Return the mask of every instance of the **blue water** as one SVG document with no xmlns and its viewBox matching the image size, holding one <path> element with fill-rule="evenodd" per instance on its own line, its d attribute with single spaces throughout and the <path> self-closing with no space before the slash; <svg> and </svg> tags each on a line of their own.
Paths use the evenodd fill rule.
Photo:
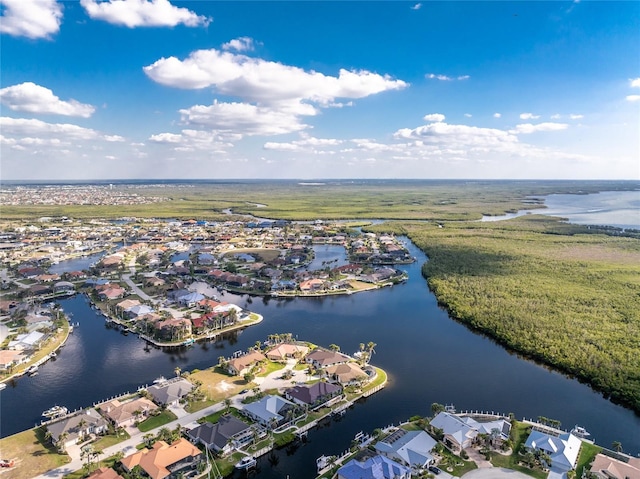
<svg viewBox="0 0 640 479">
<path fill-rule="evenodd" d="M 254 298 L 248 307 L 265 316 L 263 322 L 225 340 L 172 351 L 149 348 L 133 335 L 126 336 L 105 326 L 104 319 L 89 308 L 86 298 L 79 296 L 61 301 L 62 306 L 80 324 L 56 360 L 41 366 L 39 376 L 20 378 L 0 393 L 0 434 L 6 436 L 32 426 L 39 421 L 41 412 L 55 404 L 64 405 L 72 409 L 86 406 L 116 394 L 132 391 L 161 375 L 171 376 L 176 365 L 183 370 L 202 369 L 216 364 L 219 357 L 250 346 L 272 333 L 287 332 L 321 345 L 338 344 L 345 352 L 354 353 L 361 342 L 373 341 L 378 344 L 372 362 L 388 371 L 390 378 L 388 387 L 357 405 L 340 421 L 310 432 L 308 443 L 300 446 L 294 454 L 291 447 L 278 451 L 279 463 L 273 469 L 264 457 L 260 461 L 259 478 L 306 478 L 315 476 L 315 459 L 323 454 L 336 454 L 346 448 L 355 434 L 406 419 L 414 414 L 429 415 L 432 402 L 453 403 L 460 409 L 480 409 L 514 413 L 518 418 L 543 416 L 560 420 L 567 429 L 579 424 L 591 432 L 597 441 L 606 446 L 618 439 L 632 453 L 640 452 L 640 418 L 629 410 L 610 402 L 584 384 L 508 352 L 491 340 L 450 319 L 437 303 L 420 274 L 420 267 L 427 258 L 410 243 L 409 252 L 419 260 L 415 264 L 401 266 L 411 277 L 405 284 L 347 296 L 284 299 Z M 225 293 L 221 299 L 245 306 L 247 298 Z"/>
<path fill-rule="evenodd" d="M 506 220 L 529 214 L 540 214 L 565 218 L 571 223 L 584 225 L 611 226 L 626 229 L 640 229 L 640 191 L 607 191 L 598 193 L 585 195 L 569 194 L 555 194 L 544 197 L 545 209 L 524 210 L 497 216 L 484 216 L 481 221 L 497 221 Z"/>
</svg>

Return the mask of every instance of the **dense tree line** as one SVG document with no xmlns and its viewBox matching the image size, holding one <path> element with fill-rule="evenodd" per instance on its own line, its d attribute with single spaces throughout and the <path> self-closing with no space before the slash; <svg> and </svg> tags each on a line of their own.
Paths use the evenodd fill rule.
<svg viewBox="0 0 640 479">
<path fill-rule="evenodd" d="M 524 217 L 516 220 L 495 223 L 387 224 L 376 228 L 408 235 L 430 258 L 421 270 L 439 301 L 458 320 L 493 337 L 512 349 L 576 376 L 611 398 L 640 412 L 640 240 L 596 234 L 583 228 L 560 223 L 548 218 Z"/>
</svg>

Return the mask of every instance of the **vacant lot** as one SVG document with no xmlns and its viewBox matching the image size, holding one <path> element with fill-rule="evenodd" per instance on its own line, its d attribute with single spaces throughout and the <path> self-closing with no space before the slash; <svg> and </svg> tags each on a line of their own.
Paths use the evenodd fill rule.
<svg viewBox="0 0 640 479">
<path fill-rule="evenodd" d="M 14 459 L 16 463 L 15 467 L 2 473 L 2 479 L 30 479 L 51 469 L 56 468 L 70 462 L 70 458 L 66 455 L 61 455 L 53 448 L 48 448 L 43 446 L 44 434 L 41 430 L 31 429 L 0 440 L 0 448 L 2 459 Z"/>
</svg>

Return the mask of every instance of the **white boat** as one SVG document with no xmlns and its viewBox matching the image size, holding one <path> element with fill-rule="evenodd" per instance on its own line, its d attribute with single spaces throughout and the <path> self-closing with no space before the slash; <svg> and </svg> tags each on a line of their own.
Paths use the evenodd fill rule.
<svg viewBox="0 0 640 479">
<path fill-rule="evenodd" d="M 62 416 L 68 413 L 68 409 L 66 407 L 62 406 L 54 406 L 49 409 L 45 411 L 43 411 L 42 416 L 44 417 L 51 418 L 55 418 L 61 416 Z"/>
<path fill-rule="evenodd" d="M 0 391 L 5 389 L 7 387 L 6 383 L 0 383 Z"/>
<path fill-rule="evenodd" d="M 161 376 L 157 378 L 152 382 L 155 384 L 163 384 L 167 382 L 166 378 L 163 376 Z"/>
<path fill-rule="evenodd" d="M 573 429 L 569 432 L 575 436 L 579 438 L 584 438 L 591 435 L 590 434 L 584 427 L 583 427 L 576 425 L 575 425 Z"/>
<path fill-rule="evenodd" d="M 240 460 L 235 466 L 236 469 L 245 470 L 250 468 L 256 466 L 257 462 L 252 456 L 246 456 Z"/>
<path fill-rule="evenodd" d="M 38 366 L 37 365 L 33 365 L 26 370 L 26 374 L 30 375 L 34 375 L 36 374 L 38 370 Z"/>
</svg>

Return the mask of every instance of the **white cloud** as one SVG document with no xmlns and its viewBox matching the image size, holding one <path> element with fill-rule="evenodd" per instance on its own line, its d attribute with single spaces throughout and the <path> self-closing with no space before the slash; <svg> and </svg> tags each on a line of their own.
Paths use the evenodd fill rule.
<svg viewBox="0 0 640 479">
<path fill-rule="evenodd" d="M 510 147 L 518 142 L 517 138 L 513 133 L 491 128 L 485 128 L 463 125 L 452 125 L 441 122 L 421 126 L 413 129 L 404 128 L 399 130 L 394 133 L 394 138 L 398 139 L 415 140 L 419 140 L 425 144 L 438 145 L 448 145 L 450 148 L 461 149 L 469 148 L 496 149 L 502 150 Z"/>
<path fill-rule="evenodd" d="M 428 114 L 423 117 L 423 121 L 424 120 L 428 122 L 440 122 L 444 121 L 445 117 L 445 115 L 438 113 L 434 113 L 432 114 Z"/>
<path fill-rule="evenodd" d="M 417 10 L 421 9 L 422 5 L 422 3 L 416 3 L 416 4 L 410 7 L 413 10 Z"/>
<path fill-rule="evenodd" d="M 510 130 L 510 133 L 521 134 L 528 134 L 538 132 L 554 131 L 558 131 L 567 129 L 569 125 L 565 123 L 543 122 L 545 123 L 533 124 L 528 123 L 526 124 L 521 124 L 517 125 L 513 130 Z"/>
<path fill-rule="evenodd" d="M 213 86 L 219 93 L 240 98 L 245 102 L 216 102 L 209 106 L 197 105 L 181 110 L 182 120 L 188 124 L 203 126 L 224 131 L 234 131 L 249 135 L 271 135 L 299 131 L 308 127 L 299 117 L 318 115 L 318 108 L 350 106 L 351 102 L 344 103 L 336 102 L 337 98 L 355 99 L 362 98 L 385 91 L 402 89 L 408 86 L 407 82 L 364 70 L 356 71 L 340 70 L 337 77 L 282 64 L 230 52 L 212 49 L 192 52 L 184 62 L 174 57 L 163 58 L 144 68 L 145 73 L 154 81 L 169 86 L 188 89 L 198 89 Z"/>
<path fill-rule="evenodd" d="M 300 122 L 299 115 L 315 115 L 316 111 L 311 105 L 299 104 L 290 110 L 281 110 L 244 103 L 225 103 L 217 102 L 209 106 L 197 105 L 179 111 L 182 116 L 182 121 L 190 125 L 205 127 L 218 131 L 234 132 L 246 135 L 274 135 L 303 130 L 309 126 Z"/>
<path fill-rule="evenodd" d="M 249 37 L 240 37 L 223 44 L 222 47 L 223 50 L 234 50 L 238 52 L 247 51 L 254 51 L 255 47 L 253 39 Z"/>
<path fill-rule="evenodd" d="M 33 39 L 42 38 L 46 38 L 58 32 L 61 22 L 63 14 L 61 5 L 55 0 L 0 0 L 0 4 L 3 8 L 3 14 L 0 18 L 0 32 L 15 36 L 23 36 Z"/>
<path fill-rule="evenodd" d="M 525 120 L 536 119 L 540 118 L 540 115 L 535 115 L 532 113 L 522 113 L 519 115 L 520 119 Z"/>
<path fill-rule="evenodd" d="M 496 118 L 501 118 L 502 114 L 501 116 L 501 113 L 497 113 L 497 112 L 493 114 L 493 117 Z"/>
<path fill-rule="evenodd" d="M 180 24 L 190 27 L 206 26 L 211 22 L 210 18 L 200 16 L 186 8 L 176 7 L 167 0 L 110 0 L 106 1 L 86 0 L 80 0 L 81 4 L 92 19 L 99 19 L 115 25 L 123 25 L 130 28 L 139 27 L 173 27 Z"/>
<path fill-rule="evenodd" d="M 2 128 L 3 134 L 17 136 L 39 137 L 40 136 L 57 136 L 65 138 L 80 140 L 88 140 L 99 139 L 109 141 L 121 141 L 122 137 L 105 135 L 95 130 L 86 128 L 71 124 L 57 123 L 48 123 L 35 119 L 19 119 L 8 117 L 0 117 L 0 127 Z"/>
<path fill-rule="evenodd" d="M 466 113 L 463 115 L 467 118 L 471 118 L 473 115 L 469 113 Z"/>
<path fill-rule="evenodd" d="M 320 148 L 327 148 L 340 145 L 344 142 L 342 140 L 311 137 L 301 133 L 302 138 L 301 140 L 297 140 L 290 142 L 266 142 L 263 147 L 264 149 L 268 150 L 291 151 L 306 151 L 319 154 L 324 152 L 317 149 Z"/>
<path fill-rule="evenodd" d="M 163 144 L 171 146 L 175 151 L 205 151 L 209 153 L 226 153 L 226 149 L 233 147 L 233 144 L 228 142 L 224 136 L 213 132 L 189 129 L 183 129 L 180 134 L 168 133 L 162 133 L 150 136 L 149 141 L 156 144 Z"/>
<path fill-rule="evenodd" d="M 580 114 L 570 114 L 569 117 L 572 120 L 583 119 L 584 117 L 584 115 Z"/>
<path fill-rule="evenodd" d="M 0 102 L 4 104 L 14 111 L 24 111 L 32 113 L 51 114 L 70 116 L 76 116 L 87 118 L 91 116 L 96 109 L 91 105 L 84 104 L 72 99 L 68 101 L 63 101 L 57 96 L 53 94 L 52 90 L 30 82 L 23 83 L 0 89 Z"/>
<path fill-rule="evenodd" d="M 153 80 L 164 85 L 187 89 L 197 89 L 213 86 L 221 93 L 259 102 L 300 101 L 305 100 L 322 104 L 327 104 L 338 98 L 361 98 L 389 90 L 398 90 L 409 86 L 405 81 L 392 79 L 389 75 L 381 75 L 364 70 L 352 71 L 341 69 L 337 77 L 325 75 L 315 71 L 306 71 L 300 68 L 237 54 L 210 49 L 192 52 L 183 62 L 175 57 L 163 58 L 144 68 L 144 72 Z"/>
<path fill-rule="evenodd" d="M 455 77 L 451 77 L 446 75 L 440 74 L 429 73 L 425 75 L 425 78 L 430 79 L 434 79 L 442 81 L 467 80 L 471 77 L 468 75 L 462 75 Z"/>
<path fill-rule="evenodd" d="M 626 95 L 626 100 L 632 102 L 640 101 L 640 95 L 628 95 L 627 97 Z"/>
<path fill-rule="evenodd" d="M 630 82 L 630 86 L 634 88 L 640 88 L 640 76 L 639 78 L 631 79 Z"/>
<path fill-rule="evenodd" d="M 550 118 L 555 120 L 556 119 L 560 119 L 561 117 L 561 115 L 559 114 L 552 114 Z"/>
</svg>

